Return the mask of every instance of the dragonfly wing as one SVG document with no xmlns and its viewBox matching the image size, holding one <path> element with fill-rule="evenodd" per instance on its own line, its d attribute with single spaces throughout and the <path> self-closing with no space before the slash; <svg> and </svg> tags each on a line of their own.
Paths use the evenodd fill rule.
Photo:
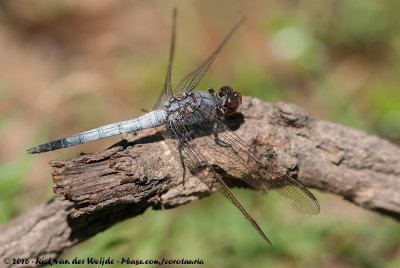
<svg viewBox="0 0 400 268">
<path fill-rule="evenodd" d="M 320 209 L 318 201 L 310 191 L 300 183 L 287 174 L 286 174 L 284 166 L 278 159 L 272 159 L 265 164 L 249 150 L 248 145 L 238 136 L 233 132 L 223 123 L 219 119 L 215 118 L 213 122 L 205 123 L 203 124 L 206 129 L 213 129 L 215 137 L 219 144 L 224 144 L 230 147 L 233 152 L 230 156 L 235 158 L 235 162 L 239 163 L 247 169 L 251 174 L 251 176 L 243 176 L 242 180 L 255 188 L 263 191 L 264 192 L 271 190 L 278 192 L 281 196 L 290 200 L 294 209 L 302 213 L 314 215 L 319 213 Z"/>
<path fill-rule="evenodd" d="M 243 17 L 232 29 L 229 33 L 221 43 L 209 57 L 206 61 L 180 81 L 174 90 L 174 94 L 177 95 L 181 94 L 186 91 L 191 91 L 195 89 L 206 73 L 218 54 L 227 41 L 228 41 L 237 28 L 243 23 L 244 19 Z"/>
<path fill-rule="evenodd" d="M 191 166 L 203 167 L 203 171 L 207 174 L 205 176 L 210 179 L 210 178 L 215 182 L 217 187 L 222 194 L 233 204 L 237 207 L 265 241 L 271 244 L 271 243 L 259 226 L 242 205 L 220 176 L 211 165 L 203 153 L 207 153 L 205 147 L 199 145 L 193 137 L 193 131 L 198 129 L 195 125 L 187 126 L 177 121 L 171 123 L 168 127 L 169 136 L 173 136 L 174 138 L 178 140 L 179 145 L 179 149 L 182 153 L 186 163 L 191 163 Z M 210 187 L 209 184 L 205 183 Z"/>
<path fill-rule="evenodd" d="M 174 8 L 173 13 L 173 23 L 171 40 L 169 56 L 167 71 L 163 89 L 157 102 L 155 106 L 154 105 L 154 109 L 158 109 L 162 108 L 164 104 L 169 98 L 173 96 L 172 88 L 171 83 L 171 71 L 174 52 L 175 43 L 176 29 L 176 24 L 177 10 L 178 9 Z"/>
<path fill-rule="evenodd" d="M 318 201 L 310 191 L 298 182 L 289 176 L 290 175 L 285 174 L 284 176 L 279 179 L 275 180 L 276 181 L 269 182 L 271 189 L 276 191 L 283 197 L 291 200 L 292 202 L 293 209 L 299 212 L 306 214 L 317 215 L 320 211 L 320 207 Z"/>
</svg>

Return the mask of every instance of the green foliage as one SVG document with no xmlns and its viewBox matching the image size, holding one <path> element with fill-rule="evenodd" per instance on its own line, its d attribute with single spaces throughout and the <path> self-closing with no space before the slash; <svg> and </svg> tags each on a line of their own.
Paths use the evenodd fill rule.
<svg viewBox="0 0 400 268">
<path fill-rule="evenodd" d="M 21 156 L 21 157 L 11 162 L 0 165 L 0 212 L 0 224 L 9 220 L 22 212 L 19 200 L 19 195 L 24 189 L 24 182 L 23 180 L 27 172 L 28 165 L 28 161 L 25 156 Z"/>
</svg>

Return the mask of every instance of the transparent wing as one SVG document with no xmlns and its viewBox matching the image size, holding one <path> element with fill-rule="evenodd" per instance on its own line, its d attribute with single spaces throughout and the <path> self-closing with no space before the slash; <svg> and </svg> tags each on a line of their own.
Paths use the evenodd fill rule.
<svg viewBox="0 0 400 268">
<path fill-rule="evenodd" d="M 230 38 L 237 28 L 243 23 L 244 19 L 243 17 L 233 28 L 221 43 L 205 62 L 199 66 L 199 67 L 189 74 L 179 82 L 175 89 L 173 93 L 175 96 L 181 94 L 186 91 L 191 91 L 195 89 L 198 84 L 204 76 L 213 62 L 220 51 L 225 44 Z"/>
<path fill-rule="evenodd" d="M 173 23 L 171 41 L 169 57 L 167 71 L 164 86 L 159 98 L 155 106 L 154 105 L 154 109 L 160 109 L 169 98 L 173 96 L 172 88 L 171 83 L 171 72 L 173 57 L 175 44 L 176 28 L 176 24 L 177 10 L 178 9 L 174 8 L 173 13 Z"/>
<path fill-rule="evenodd" d="M 204 122 L 202 126 L 206 129 L 213 130 L 214 136 L 214 142 L 210 136 L 204 138 L 209 139 L 207 143 L 218 143 L 231 148 L 234 151 L 229 156 L 235 163 L 239 163 L 251 172 L 252 176 L 243 176 L 242 179 L 250 185 L 265 192 L 271 190 L 278 192 L 281 196 L 290 200 L 294 209 L 299 212 L 314 215 L 319 213 L 320 209 L 319 203 L 312 193 L 306 188 L 287 174 L 283 165 L 278 159 L 271 159 L 268 164 L 263 164 L 261 160 L 257 158 L 254 154 L 250 152 L 246 143 L 219 120 L 216 118 L 211 122 Z M 207 118 L 206 112 L 200 111 L 205 115 L 202 117 Z"/>
<path fill-rule="evenodd" d="M 193 166 L 203 167 L 203 171 L 205 171 L 207 177 L 213 179 L 217 187 L 222 194 L 233 204 L 240 210 L 245 217 L 256 230 L 264 240 L 270 244 L 271 243 L 259 226 L 242 205 L 226 184 L 211 165 L 209 163 L 203 153 L 204 148 L 200 145 L 196 143 L 191 134 L 192 130 L 197 129 L 194 125 L 190 126 L 186 126 L 179 122 L 171 122 L 166 131 L 167 138 L 173 138 L 177 140 L 179 148 L 184 158 L 186 164 L 191 163 L 192 167 Z"/>
</svg>

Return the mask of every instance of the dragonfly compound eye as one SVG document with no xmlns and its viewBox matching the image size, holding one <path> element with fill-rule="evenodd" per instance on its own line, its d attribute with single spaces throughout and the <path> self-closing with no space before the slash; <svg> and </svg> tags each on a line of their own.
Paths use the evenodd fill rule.
<svg viewBox="0 0 400 268">
<path fill-rule="evenodd" d="M 230 95 L 234 93 L 234 91 L 231 87 L 227 86 L 223 86 L 219 91 L 218 94 L 220 97 L 224 97 Z"/>
<path fill-rule="evenodd" d="M 229 115 L 229 114 L 233 114 L 238 109 L 242 102 L 241 94 L 237 92 L 231 92 L 226 98 L 226 100 L 224 106 L 225 113 Z"/>
<path fill-rule="evenodd" d="M 238 92 L 234 92 L 234 95 L 237 100 L 237 108 L 239 108 L 242 103 L 242 97 L 240 93 Z"/>
</svg>

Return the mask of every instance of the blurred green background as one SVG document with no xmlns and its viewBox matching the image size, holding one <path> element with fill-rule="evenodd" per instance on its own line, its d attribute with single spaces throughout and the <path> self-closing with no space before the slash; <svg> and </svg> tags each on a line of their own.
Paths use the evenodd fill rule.
<svg viewBox="0 0 400 268">
<path fill-rule="evenodd" d="M 176 56 L 173 67 L 173 84 L 177 82 L 206 58 L 229 30 L 243 15 L 247 20 L 227 44 L 198 89 L 230 85 L 244 94 L 272 102 L 283 101 L 296 103 L 309 111 L 313 116 L 360 129 L 400 144 L 400 15 L 400 0 L 252 1 L 150 1 L 4 0 L 0 3 L 0 223 L 6 222 L 45 200 L 52 195 L 51 167 L 47 163 L 53 159 L 68 159 L 76 157 L 79 152 L 94 152 L 103 150 L 121 139 L 116 137 L 42 155 L 27 155 L 25 150 L 40 143 L 74 134 L 97 126 L 128 119 L 141 114 L 141 109 L 151 109 L 162 87 L 167 63 L 173 6 L 178 8 Z M 141 216 L 125 221 L 65 252 L 63 258 L 101 257 L 147 259 L 164 257 L 172 259 L 202 259 L 206 263 L 200 267 L 400 267 L 400 227 L 397 221 L 354 206 L 338 197 L 314 191 L 321 204 L 321 213 L 317 216 L 305 216 L 292 211 L 274 194 L 263 196 L 253 190 L 233 189 L 275 245 L 269 248 L 237 210 L 219 194 L 167 211 L 147 211 Z"/>
</svg>

